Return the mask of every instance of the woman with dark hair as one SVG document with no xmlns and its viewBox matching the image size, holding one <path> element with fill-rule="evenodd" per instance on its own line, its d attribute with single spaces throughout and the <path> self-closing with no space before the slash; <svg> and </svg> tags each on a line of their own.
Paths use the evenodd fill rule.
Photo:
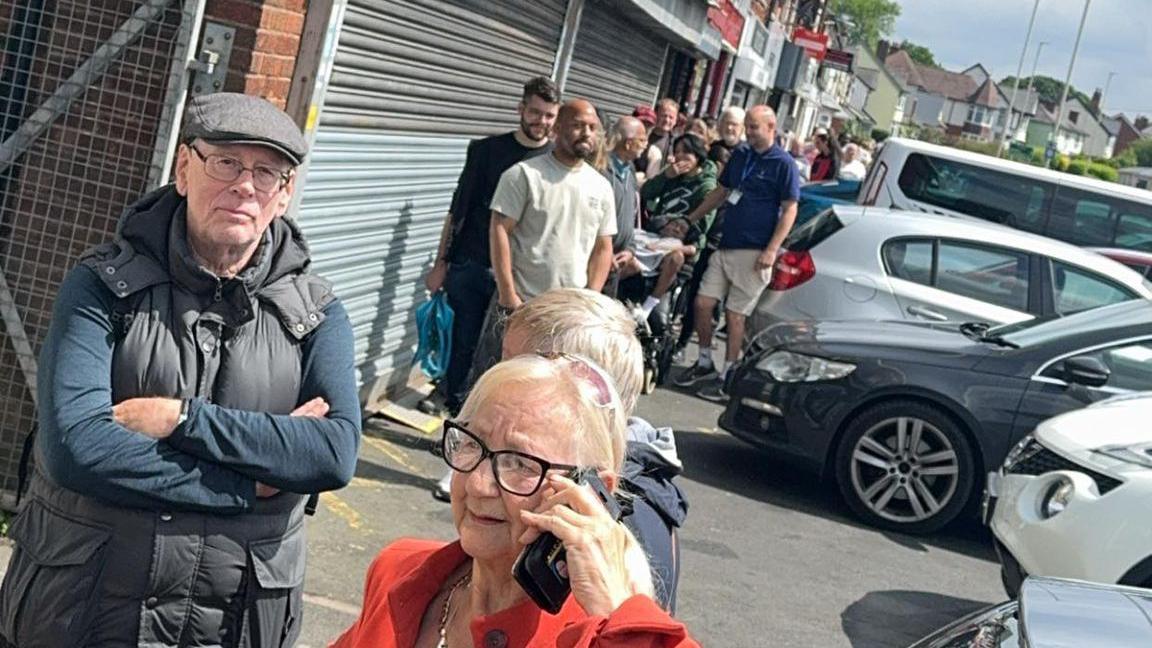
<svg viewBox="0 0 1152 648">
<path fill-rule="evenodd" d="M 826 133 L 818 133 L 814 139 L 818 153 L 812 163 L 809 180 L 813 182 L 832 180 L 836 178 L 840 168 L 840 150 L 838 144 Z"/>
<path fill-rule="evenodd" d="M 717 184 L 716 165 L 708 159 L 707 145 L 702 138 L 694 134 L 686 134 L 675 138 L 671 158 L 662 173 L 650 179 L 642 188 L 641 197 L 650 217 L 663 217 L 662 222 L 686 215 L 696 208 Z M 711 216 L 706 218 L 706 224 L 710 224 Z"/>
</svg>

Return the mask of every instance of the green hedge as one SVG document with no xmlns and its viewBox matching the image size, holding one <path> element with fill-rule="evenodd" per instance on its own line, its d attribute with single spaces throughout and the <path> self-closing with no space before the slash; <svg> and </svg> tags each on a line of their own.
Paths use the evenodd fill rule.
<svg viewBox="0 0 1152 648">
<path fill-rule="evenodd" d="M 1063 170 L 1069 174 L 1081 176 L 1085 175 L 1089 164 L 1090 163 L 1083 159 L 1073 159 L 1068 162 L 1067 167 Z"/>
<path fill-rule="evenodd" d="M 1118 182 L 1118 170 L 1105 163 L 1094 162 L 1087 165 L 1086 170 L 1087 174 L 1105 181 L 1114 182 Z"/>
</svg>

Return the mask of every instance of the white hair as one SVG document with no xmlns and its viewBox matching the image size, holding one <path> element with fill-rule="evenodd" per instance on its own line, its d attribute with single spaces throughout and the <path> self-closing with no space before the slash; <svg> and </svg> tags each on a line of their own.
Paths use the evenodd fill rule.
<svg viewBox="0 0 1152 648">
<path fill-rule="evenodd" d="M 727 106 L 721 113 L 720 120 L 727 118 L 741 124 L 743 124 L 745 117 L 745 111 L 743 108 L 736 106 Z"/>
</svg>

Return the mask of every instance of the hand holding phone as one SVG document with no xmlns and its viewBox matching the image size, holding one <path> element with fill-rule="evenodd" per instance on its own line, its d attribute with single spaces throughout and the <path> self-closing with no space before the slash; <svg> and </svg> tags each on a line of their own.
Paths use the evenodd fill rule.
<svg viewBox="0 0 1152 648">
<path fill-rule="evenodd" d="M 594 470 L 586 469 L 564 477 L 550 477 L 549 482 L 557 492 L 543 502 L 541 513 L 522 511 L 523 520 L 541 533 L 521 552 L 513 568 L 514 578 L 539 607 L 553 614 L 558 613 L 572 592 L 589 615 L 608 614 L 632 594 L 623 559 L 626 542 L 625 530 L 618 522 L 622 513 L 620 506 Z"/>
</svg>

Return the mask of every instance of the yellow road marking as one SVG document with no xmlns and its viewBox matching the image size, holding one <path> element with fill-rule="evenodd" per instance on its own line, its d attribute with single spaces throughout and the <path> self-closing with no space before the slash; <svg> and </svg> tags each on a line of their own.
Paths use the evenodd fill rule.
<svg viewBox="0 0 1152 648">
<path fill-rule="evenodd" d="M 325 492 L 319 497 L 329 511 L 346 522 L 350 528 L 359 530 L 362 526 L 362 517 L 350 505 L 331 492 Z"/>
<path fill-rule="evenodd" d="M 405 468 L 417 474 L 423 474 L 423 472 L 410 461 L 406 453 L 386 441 L 366 435 L 362 437 L 364 442 L 370 445 L 384 454 Z"/>
</svg>

